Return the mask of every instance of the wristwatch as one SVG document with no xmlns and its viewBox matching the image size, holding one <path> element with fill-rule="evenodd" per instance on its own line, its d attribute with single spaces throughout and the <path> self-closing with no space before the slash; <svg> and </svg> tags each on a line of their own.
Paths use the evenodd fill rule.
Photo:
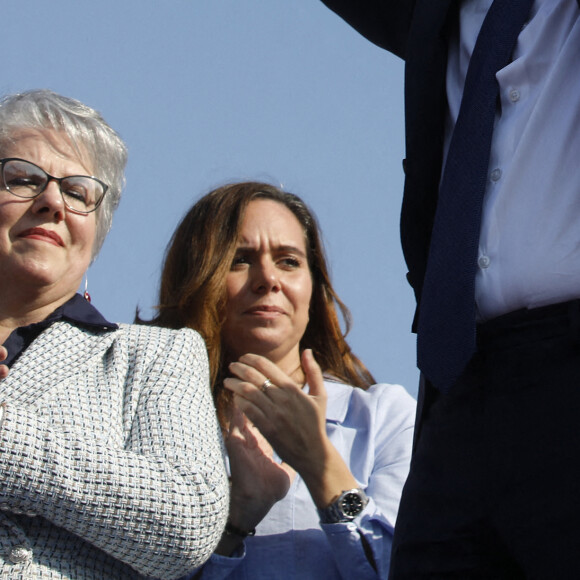
<svg viewBox="0 0 580 580">
<path fill-rule="evenodd" d="M 356 517 L 362 512 L 368 503 L 369 499 L 363 490 L 359 488 L 354 488 L 342 492 L 339 497 L 326 508 L 318 510 L 321 523 L 335 523 L 352 521 Z"/>
</svg>

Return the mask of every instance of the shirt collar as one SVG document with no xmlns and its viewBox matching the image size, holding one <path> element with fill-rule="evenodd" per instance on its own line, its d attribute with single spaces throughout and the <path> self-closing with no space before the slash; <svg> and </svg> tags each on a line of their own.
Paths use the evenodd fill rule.
<svg viewBox="0 0 580 580">
<path fill-rule="evenodd" d="M 44 322 L 49 324 L 63 319 L 87 327 L 96 328 L 104 330 L 114 330 L 118 328 L 117 324 L 107 321 L 95 307 L 86 300 L 80 294 L 76 294 L 64 304 L 55 310 Z"/>
<path fill-rule="evenodd" d="M 327 405 L 326 420 L 330 422 L 341 423 L 344 421 L 348 411 L 349 405 L 353 390 L 353 387 L 329 379 L 325 376 L 325 387 L 328 394 Z"/>
<path fill-rule="evenodd" d="M 44 330 L 57 321 L 66 320 L 77 326 L 101 330 L 117 330 L 118 325 L 107 321 L 98 310 L 78 294 L 76 294 L 42 321 L 22 327 L 16 328 L 5 341 L 4 345 L 8 352 L 8 357 L 1 363 L 11 367 L 20 356 L 40 334 Z"/>
</svg>

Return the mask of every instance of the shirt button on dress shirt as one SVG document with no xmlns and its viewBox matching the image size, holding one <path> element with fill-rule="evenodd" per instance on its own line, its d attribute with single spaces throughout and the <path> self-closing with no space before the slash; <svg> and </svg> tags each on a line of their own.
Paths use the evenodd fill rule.
<svg viewBox="0 0 580 580">
<path fill-rule="evenodd" d="M 478 264 L 481 269 L 485 269 L 489 267 L 491 261 L 489 257 L 487 256 L 480 256 L 478 260 Z"/>
<path fill-rule="evenodd" d="M 520 91 L 517 89 L 512 89 L 511 91 L 510 89 L 509 95 L 510 101 L 514 103 L 520 100 Z"/>
<path fill-rule="evenodd" d="M 492 181 L 496 182 L 501 178 L 502 174 L 502 170 L 498 168 L 495 169 L 491 171 L 490 177 Z"/>
</svg>

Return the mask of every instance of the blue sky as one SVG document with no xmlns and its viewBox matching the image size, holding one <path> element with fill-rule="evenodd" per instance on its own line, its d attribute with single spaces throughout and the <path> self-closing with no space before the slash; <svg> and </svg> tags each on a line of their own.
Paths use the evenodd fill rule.
<svg viewBox="0 0 580 580">
<path fill-rule="evenodd" d="M 89 270 L 89 289 L 94 303 L 109 319 L 131 323 L 137 306 L 147 317 L 155 303 L 160 267 L 167 242 L 182 214 L 197 198 L 218 185 L 235 180 L 258 179 L 278 184 L 304 198 L 320 220 L 336 289 L 353 314 L 354 323 L 349 342 L 380 382 L 398 382 L 416 395 L 418 376 L 415 365 L 415 337 L 410 332 L 414 303 L 400 247 L 399 221 L 403 176 L 401 161 L 404 156 L 403 97 L 403 63 L 362 38 L 317 0 L 98 0 L 22 0 L 3 5 L 1 91 L 5 93 L 45 87 L 78 99 L 98 109 L 127 142 L 130 151 L 126 191 L 101 254 Z"/>
</svg>

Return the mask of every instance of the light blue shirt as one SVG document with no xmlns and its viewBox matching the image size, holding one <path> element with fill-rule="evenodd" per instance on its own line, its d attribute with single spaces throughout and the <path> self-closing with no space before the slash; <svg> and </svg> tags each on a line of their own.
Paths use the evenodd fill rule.
<svg viewBox="0 0 580 580">
<path fill-rule="evenodd" d="M 366 508 L 352 523 L 320 524 L 317 511 L 306 486 L 300 476 L 296 476 L 286 497 L 277 503 L 257 527 L 255 536 L 246 539 L 240 553 L 231 557 L 212 555 L 201 576 L 204 580 L 231 579 L 331 579 L 360 580 L 386 578 L 388 574 L 393 530 L 403 485 L 409 470 L 416 403 L 413 398 L 399 385 L 377 384 L 366 390 L 326 380 L 325 384 L 328 394 L 327 417 L 327 432 L 331 441 L 349 466 L 360 487 L 365 490 L 370 499 Z M 371 551 L 378 570 L 373 569 L 365 553 L 365 543 Z"/>
</svg>

